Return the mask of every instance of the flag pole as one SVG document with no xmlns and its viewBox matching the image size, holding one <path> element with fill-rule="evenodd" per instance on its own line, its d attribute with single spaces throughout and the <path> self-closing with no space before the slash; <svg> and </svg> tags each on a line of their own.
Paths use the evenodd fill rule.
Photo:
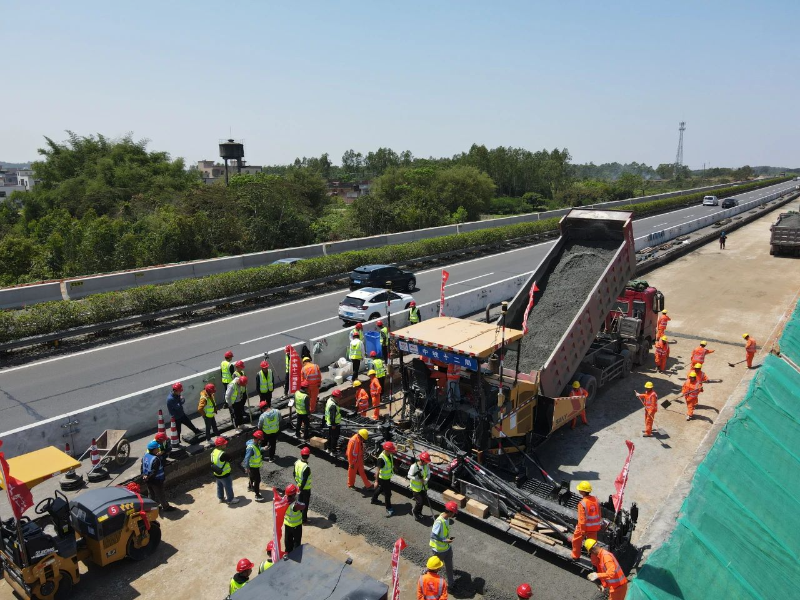
<svg viewBox="0 0 800 600">
<path fill-rule="evenodd" d="M 12 498 L 9 483 L 10 469 L 7 470 L 8 464 L 5 459 L 4 453 L 0 451 L 0 471 L 2 474 L 2 481 L 15 521 L 18 540 L 20 551 L 20 555 L 22 559 L 22 568 L 28 567 L 28 559 L 20 519 L 16 517 L 15 505 Z M 0 446 L 2 446 L 2 441 L 0 441 Z"/>
</svg>

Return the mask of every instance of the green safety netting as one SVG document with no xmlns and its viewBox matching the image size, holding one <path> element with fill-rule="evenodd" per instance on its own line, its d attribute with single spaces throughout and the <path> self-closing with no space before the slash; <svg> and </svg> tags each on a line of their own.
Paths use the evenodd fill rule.
<svg viewBox="0 0 800 600">
<path fill-rule="evenodd" d="M 782 336 L 780 340 L 780 347 L 781 353 L 785 355 L 796 364 L 800 364 L 800 302 L 799 302 L 790 320 L 786 325 Z"/>
<path fill-rule="evenodd" d="M 720 434 L 694 476 L 690 492 L 683 504 L 676 528 L 668 540 L 651 555 L 631 584 L 627 598 L 631 600 L 653 600 L 682 599 L 688 600 L 800 598 L 800 421 L 800 374 L 780 358 L 769 354 L 751 383 L 746 396 Z M 796 310 L 793 323 L 797 325 L 800 314 Z"/>
</svg>

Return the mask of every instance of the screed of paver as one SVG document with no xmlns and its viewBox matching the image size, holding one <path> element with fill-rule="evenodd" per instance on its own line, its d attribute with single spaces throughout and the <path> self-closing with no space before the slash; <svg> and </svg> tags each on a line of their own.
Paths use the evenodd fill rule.
<svg viewBox="0 0 800 600">
<path fill-rule="evenodd" d="M 574 484 L 583 479 L 591 481 L 599 499 L 614 493 L 613 479 L 619 474 L 627 453 L 626 438 L 636 444 L 624 503 L 636 502 L 640 510 L 639 527 L 633 536 L 636 541 L 682 473 L 723 406 L 745 373 L 746 365 L 727 366 L 745 358 L 742 334 L 747 332 L 759 342 L 759 352 L 800 289 L 800 269 L 795 259 L 769 256 L 770 226 L 777 217 L 777 210 L 729 234 L 725 251 L 711 243 L 645 276 L 648 281 L 664 293 L 671 320 L 666 333 L 672 342 L 667 373 L 656 373 L 652 357 L 647 365 L 636 369 L 627 379 L 618 380 L 601 391 L 597 399 L 587 410 L 589 425 L 559 430 L 539 452 L 545 462 Z M 688 373 L 692 351 L 704 339 L 713 353 L 706 358 L 704 368 L 712 382 L 706 383 L 693 420 L 686 422 L 686 407 L 679 393 Z M 643 408 L 633 391 L 643 392 L 645 381 L 652 381 L 660 400 L 670 399 L 674 402 L 666 409 L 660 407 L 655 418 L 656 435 L 652 438 L 643 438 Z M 795 201 L 778 211 L 797 210 L 800 203 Z"/>
</svg>

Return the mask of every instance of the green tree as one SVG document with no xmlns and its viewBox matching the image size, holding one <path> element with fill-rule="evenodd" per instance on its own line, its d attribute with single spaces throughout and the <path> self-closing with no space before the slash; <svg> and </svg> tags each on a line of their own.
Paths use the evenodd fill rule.
<svg viewBox="0 0 800 600">
<path fill-rule="evenodd" d="M 656 169 L 656 173 L 660 179 L 667 180 L 671 179 L 675 173 L 675 167 L 674 163 L 660 163 Z"/>
<path fill-rule="evenodd" d="M 637 190 L 641 190 L 643 179 L 640 175 L 635 175 L 631 173 L 623 173 L 614 184 L 615 193 L 618 199 L 623 199 L 633 197 L 636 195 Z"/>
</svg>

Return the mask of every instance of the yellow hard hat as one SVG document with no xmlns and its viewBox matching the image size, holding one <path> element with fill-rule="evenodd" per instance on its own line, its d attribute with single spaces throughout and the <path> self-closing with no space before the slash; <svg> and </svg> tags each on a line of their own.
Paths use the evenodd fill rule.
<svg viewBox="0 0 800 600">
<path fill-rule="evenodd" d="M 697 376 L 696 372 L 695 371 L 691 371 L 689 374 L 689 377 L 692 378 L 696 378 Z"/>
<path fill-rule="evenodd" d="M 572 383 L 572 387 L 576 389 L 580 388 L 580 384 L 577 380 Z"/>
<path fill-rule="evenodd" d="M 375 370 L 374 369 L 370 369 L 368 372 L 368 376 L 375 375 L 377 374 Z"/>
<path fill-rule="evenodd" d="M 707 345 L 707 341 L 701 341 L 700 344 L 701 346 L 705 346 Z"/>
<path fill-rule="evenodd" d="M 747 337 L 748 339 L 749 335 L 748 333 L 744 333 L 743 335 L 742 333 L 742 337 L 746 339 Z"/>
<path fill-rule="evenodd" d="M 357 379 L 353 381 L 353 387 L 358 387 L 362 385 L 360 381 L 360 380 Z"/>
<path fill-rule="evenodd" d="M 665 309 L 664 308 L 661 312 L 663 313 L 661 314 L 666 314 L 669 312 Z"/>
<path fill-rule="evenodd" d="M 306 361 L 310 362 L 311 360 L 311 358 L 309 357 L 303 357 L 302 362 L 308 362 Z"/>
<path fill-rule="evenodd" d="M 652 382 L 649 381 L 645 383 L 644 387 L 647 389 L 652 389 L 654 386 Z"/>
<path fill-rule="evenodd" d="M 358 433 L 363 440 L 367 440 L 368 438 L 368 431 L 365 429 L 360 429 L 358 432 Z"/>
<path fill-rule="evenodd" d="M 587 552 L 590 552 L 591 550 L 597 542 L 597 540 L 593 539 L 586 539 L 583 545 Z"/>
<path fill-rule="evenodd" d="M 441 569 L 444 565 L 441 559 L 437 556 L 431 556 L 428 560 L 426 565 L 429 570 L 437 570 Z"/>
<path fill-rule="evenodd" d="M 587 481 L 582 481 L 577 485 L 577 489 L 578 491 L 587 492 L 592 492 L 592 488 L 591 484 Z"/>
<path fill-rule="evenodd" d="M 704 366 L 700 363 L 695 363 L 694 365 L 694 369 L 702 369 L 702 366 Z"/>
<path fill-rule="evenodd" d="M 664 341 L 668 341 L 667 335 L 666 337 L 665 335 L 661 337 L 661 340 Z"/>
</svg>

